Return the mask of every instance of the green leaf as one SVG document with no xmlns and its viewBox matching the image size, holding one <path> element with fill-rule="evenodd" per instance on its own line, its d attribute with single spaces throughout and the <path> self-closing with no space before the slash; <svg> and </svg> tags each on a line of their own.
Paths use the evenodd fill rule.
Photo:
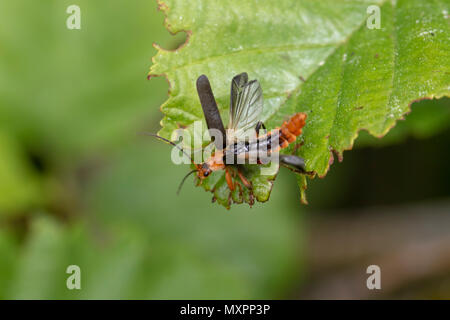
<svg viewBox="0 0 450 320">
<path fill-rule="evenodd" d="M 169 98 L 161 107 L 164 117 L 160 134 L 167 137 L 179 126 L 187 126 L 203 117 L 195 89 L 195 79 L 202 74 L 208 74 L 221 111 L 228 109 L 230 80 L 235 74 L 245 71 L 262 83 L 265 101 L 262 119 L 270 129 L 278 126 L 290 115 L 299 111 L 308 113 L 307 123 L 300 141 L 304 144 L 296 153 L 305 158 L 307 170 L 316 172 L 320 177 L 325 175 L 333 158 L 333 151 L 341 158 L 344 150 L 351 149 L 359 131 L 363 129 L 378 137 L 385 135 L 409 110 L 413 101 L 426 98 L 448 96 L 450 79 L 450 49 L 448 13 L 448 1 L 441 0 L 425 1 L 420 0 L 374 1 L 355 0 L 343 1 L 330 0 L 278 1 L 194 1 L 169 0 L 159 3 L 166 16 L 165 26 L 173 33 L 187 30 L 189 37 L 185 45 L 174 51 L 168 51 L 160 48 L 150 71 L 150 75 L 166 75 L 170 84 Z M 378 5 L 381 10 L 381 29 L 369 29 L 366 24 L 368 16 L 367 10 L 370 5 Z M 306 189 L 306 178 L 298 180 L 302 190 Z M 285 151 L 293 153 L 293 147 Z"/>
</svg>

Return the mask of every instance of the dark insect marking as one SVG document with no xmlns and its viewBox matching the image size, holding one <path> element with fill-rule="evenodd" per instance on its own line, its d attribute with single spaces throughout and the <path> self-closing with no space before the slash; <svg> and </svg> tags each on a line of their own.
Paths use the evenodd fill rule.
<svg viewBox="0 0 450 320">
<path fill-rule="evenodd" d="M 238 156 L 242 158 L 248 159 L 253 152 L 257 152 L 257 163 L 266 163 L 267 156 L 274 150 L 278 150 L 281 143 L 281 132 L 277 129 L 269 132 L 264 136 L 257 139 L 253 141 L 239 141 L 232 144 L 227 147 L 224 153 L 223 160 L 226 165 L 231 158 L 234 162 L 229 164 L 236 163 Z"/>
</svg>

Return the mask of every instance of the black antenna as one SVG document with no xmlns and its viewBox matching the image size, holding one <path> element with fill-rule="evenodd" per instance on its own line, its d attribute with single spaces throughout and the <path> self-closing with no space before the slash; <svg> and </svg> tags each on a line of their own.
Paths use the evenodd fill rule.
<svg viewBox="0 0 450 320">
<path fill-rule="evenodd" d="M 203 111 L 208 128 L 209 129 L 216 129 L 220 131 L 222 135 L 222 144 L 219 143 L 219 141 L 214 141 L 217 149 L 221 150 L 226 147 L 226 132 L 212 91 L 210 83 L 206 75 L 201 75 L 197 80 L 197 89 L 200 101 Z"/>
<path fill-rule="evenodd" d="M 175 147 L 181 151 L 182 151 L 184 155 L 188 157 L 191 162 L 193 163 L 193 162 L 190 155 L 189 155 L 179 146 L 173 142 L 160 136 L 159 135 L 147 132 L 140 132 L 140 134 L 151 136 L 159 139 L 162 141 L 167 143 Z"/>
<path fill-rule="evenodd" d="M 198 171 L 199 170 L 195 169 L 189 172 L 189 173 L 185 175 L 180 184 L 177 190 L 177 194 L 178 196 L 184 183 L 187 178 L 193 173 Z"/>
</svg>

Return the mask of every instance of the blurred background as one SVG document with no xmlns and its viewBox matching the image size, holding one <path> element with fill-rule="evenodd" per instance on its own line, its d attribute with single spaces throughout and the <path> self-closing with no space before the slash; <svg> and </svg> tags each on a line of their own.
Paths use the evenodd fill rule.
<svg viewBox="0 0 450 320">
<path fill-rule="evenodd" d="M 277 178 L 270 201 L 253 207 L 235 205 L 229 211 L 211 201 L 211 194 L 188 182 L 179 197 L 174 192 L 188 168 L 171 164 L 169 146 L 136 134 L 140 131 L 157 132 L 162 115 L 158 109 L 167 96 L 168 85 L 164 78 L 145 80 L 155 52 L 153 41 L 173 50 L 185 41 L 184 34 L 172 36 L 163 27 L 163 15 L 153 0 L 99 1 L 76 0 L 81 9 L 81 30 L 68 30 L 66 9 L 73 1 L 0 0 L 0 299 L 247 299 L 351 298 L 356 299 L 405 298 L 450 298 L 450 120 L 450 99 L 426 100 L 413 104 L 411 113 L 383 139 L 375 139 L 362 131 L 353 151 L 345 152 L 343 162 L 334 164 L 326 178 L 310 181 L 308 192 L 309 206 L 301 205 L 295 177 L 291 172 L 282 170 Z M 381 267 L 381 290 L 368 290 L 366 269 L 371 263 Z M 81 290 L 68 290 L 66 268 L 74 264 L 81 267 Z"/>
</svg>

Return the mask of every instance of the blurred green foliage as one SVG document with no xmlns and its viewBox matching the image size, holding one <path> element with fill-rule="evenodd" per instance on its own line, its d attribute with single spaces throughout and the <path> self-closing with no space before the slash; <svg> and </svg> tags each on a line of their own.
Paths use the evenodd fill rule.
<svg viewBox="0 0 450 320">
<path fill-rule="evenodd" d="M 2 127 L 20 136 L 23 141 L 33 148 L 47 152 L 55 164 L 61 166 L 69 165 L 88 153 L 109 146 L 117 146 L 119 142 L 135 132 L 137 123 L 145 123 L 144 119 L 158 114 L 157 108 L 150 108 L 162 102 L 167 86 L 162 78 L 151 82 L 144 81 L 151 56 L 155 51 L 151 46 L 153 41 L 167 44 L 171 39 L 162 26 L 163 16 L 156 12 L 156 5 L 151 1 L 133 1 L 125 5 L 119 1 L 78 1 L 81 11 L 81 30 L 70 30 L 66 28 L 67 8 L 73 1 L 46 1 L 40 2 L 21 0 L 16 1 L 2 1 L 0 7 L 0 39 L 2 47 L 0 66 L 0 99 L 1 107 L 0 116 Z"/>
<path fill-rule="evenodd" d="M 0 202 L 1 214 L 9 214 L 28 209 L 29 206 L 39 203 L 41 196 L 39 181 L 39 177 L 32 170 L 24 157 L 23 153 L 16 141 L 8 134 L 0 132 L 0 195 L 1 193 Z"/>
<path fill-rule="evenodd" d="M 172 165 L 168 146 L 136 134 L 140 131 L 157 131 L 161 114 L 157 109 L 167 95 L 168 85 L 163 78 L 146 81 L 146 74 L 156 50 L 152 48 L 152 41 L 173 49 L 184 39 L 184 35 L 171 36 L 163 26 L 163 17 L 154 1 L 76 1 L 81 9 L 81 30 L 68 30 L 66 9 L 73 1 L 2 1 L 0 6 L 0 196 L 0 298 L 42 299 L 105 298 L 281 298 L 300 267 L 301 234 L 298 227 L 300 220 L 296 198 L 295 179 L 286 177 L 269 205 L 227 211 L 211 204 L 210 195 L 188 183 L 178 198 L 175 194 L 177 185 L 188 167 Z M 81 266 L 81 291 L 66 289 L 66 268 L 73 264 Z"/>
</svg>

